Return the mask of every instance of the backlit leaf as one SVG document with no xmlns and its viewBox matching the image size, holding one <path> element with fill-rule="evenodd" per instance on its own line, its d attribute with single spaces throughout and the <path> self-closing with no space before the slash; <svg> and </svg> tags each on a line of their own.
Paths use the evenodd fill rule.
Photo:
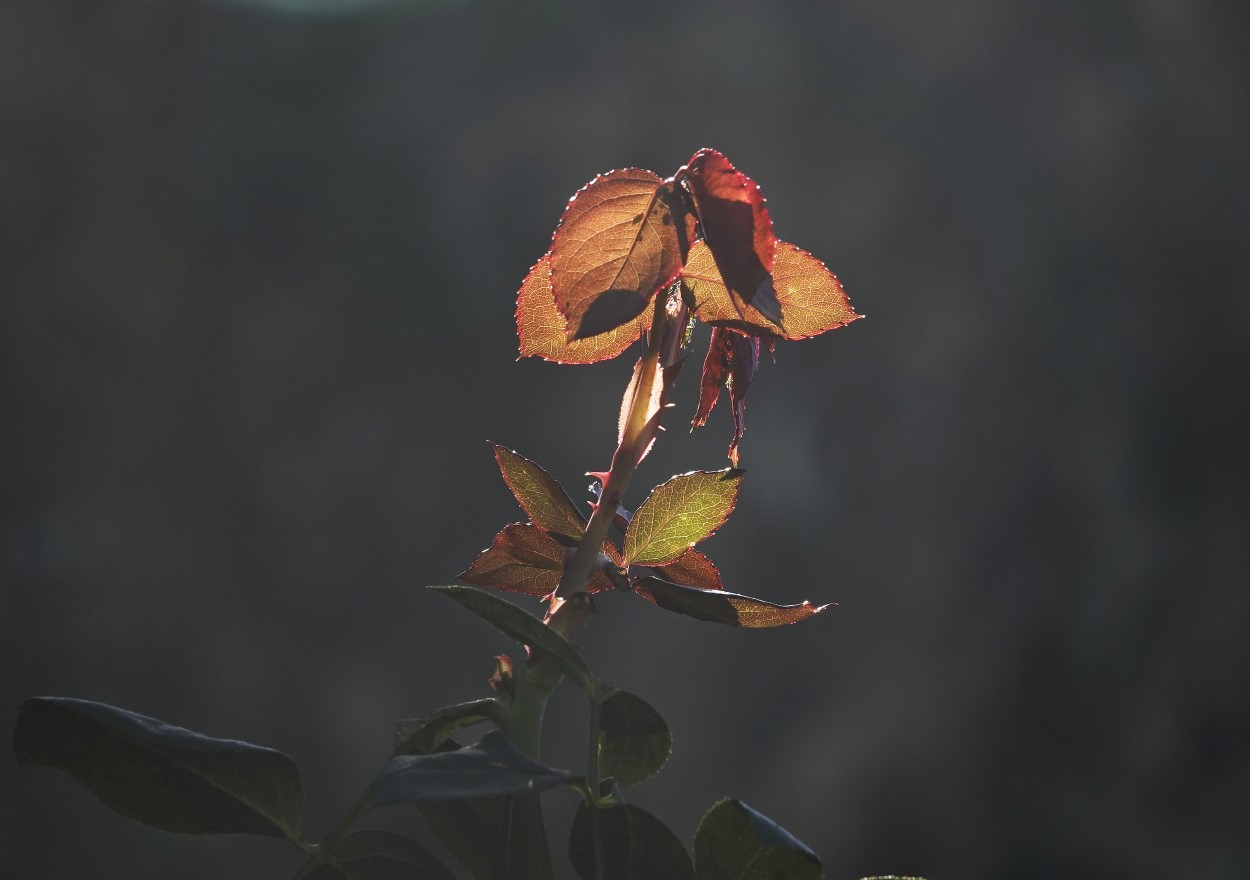
<svg viewBox="0 0 1250 880">
<path fill-rule="evenodd" d="M 551 255 L 549 251 L 528 273 L 518 294 L 516 317 L 521 357 L 534 356 L 559 363 L 588 364 L 617 357 L 637 340 L 650 324 L 653 312 L 645 307 L 634 321 L 629 321 L 610 331 L 585 339 L 567 340 L 565 317 L 557 310 L 550 283 Z"/>
<path fill-rule="evenodd" d="M 475 585 L 540 597 L 548 596 L 556 587 L 562 577 L 568 549 L 544 530 L 532 524 L 510 524 L 495 536 L 490 547 L 476 557 L 468 570 L 457 577 Z M 612 588 L 602 569 L 595 569 L 586 588 L 592 594 Z M 605 541 L 602 551 L 607 560 L 619 565 L 621 561 L 620 554 L 610 541 Z"/>
<path fill-rule="evenodd" d="M 734 508 L 743 472 L 732 468 L 720 471 L 698 471 L 676 476 L 655 488 L 641 506 L 635 511 L 625 538 L 624 557 L 629 564 L 660 565 L 677 559 L 689 548 L 713 534 L 725 521 Z"/>
<path fill-rule="evenodd" d="M 303 789 L 299 770 L 290 758 L 274 750 L 233 740 L 213 738 L 142 715 L 98 702 L 60 697 L 44 697 L 27 700 L 19 708 L 13 743 L 19 763 L 57 768 L 69 774 L 113 810 L 161 830 L 188 833 L 242 833 L 299 839 L 303 808 Z"/>
<path fill-rule="evenodd" d="M 762 880 L 766 878 L 785 878 L 789 880 L 819 880 L 823 876 L 821 862 L 814 852 L 783 828 L 745 804 L 735 799 L 727 798 L 714 805 L 701 820 L 694 839 L 695 861 L 698 880 Z"/>
<path fill-rule="evenodd" d="M 532 461 L 498 444 L 491 443 L 504 479 L 522 508 L 534 524 L 548 531 L 557 533 L 573 538 L 580 538 L 585 528 L 585 520 L 577 510 L 567 494 L 555 478 L 543 468 Z"/>
<path fill-rule="evenodd" d="M 747 394 L 759 365 L 759 337 L 749 336 L 725 327 L 713 327 L 701 377 L 700 399 L 691 429 L 704 425 L 719 396 L 721 386 L 728 386 L 734 429 L 728 453 L 731 463 L 737 468 L 739 461 L 738 448 L 745 431 L 745 411 Z"/>
<path fill-rule="evenodd" d="M 620 787 L 629 787 L 657 773 L 668 759 L 672 746 L 672 735 L 661 715 L 643 699 L 625 691 L 618 691 L 602 703 L 598 741 L 600 772 L 602 777 L 614 777 Z"/>
<path fill-rule="evenodd" d="M 455 880 L 454 875 L 431 853 L 414 841 L 393 832 L 375 829 L 365 829 L 350 832 L 339 839 L 327 856 L 333 861 L 318 866 L 305 875 L 310 880 Z"/>
<path fill-rule="evenodd" d="M 568 782 L 569 772 L 539 763 L 520 752 L 501 731 L 491 731 L 478 744 L 453 751 L 444 751 L 426 755 L 398 755 L 386 763 L 370 785 L 371 806 L 382 807 L 402 803 L 458 799 L 471 799 L 543 791 Z"/>
<path fill-rule="evenodd" d="M 572 197 L 553 238 L 550 281 L 557 309 L 565 318 L 568 339 L 589 338 L 632 322 L 646 310 L 655 291 L 669 283 L 680 267 L 681 246 L 672 207 L 672 187 L 650 171 L 632 168 L 616 170 L 595 178 Z"/>
<path fill-rule="evenodd" d="M 704 237 L 734 304 L 740 314 L 748 307 L 752 307 L 774 324 L 781 325 L 783 316 L 774 291 L 771 275 L 776 247 L 771 220 L 758 184 L 739 171 L 720 153 L 711 149 L 702 149 L 692 156 L 683 174 L 689 185 Z"/>
<path fill-rule="evenodd" d="M 586 685 L 592 679 L 589 670 L 578 651 L 562 636 L 522 609 L 503 599 L 475 588 L 458 585 L 439 585 L 430 588 L 454 600 L 494 628 L 524 644 L 538 649 L 558 663 L 563 671 L 579 684 Z"/>
<path fill-rule="evenodd" d="M 655 568 L 665 579 L 678 584 L 712 590 L 722 590 L 724 586 L 718 569 L 708 557 L 696 549 L 691 548 L 671 562 Z"/>
<path fill-rule="evenodd" d="M 695 880 L 695 874 L 689 854 L 679 838 L 665 825 L 650 813 L 630 804 L 615 804 L 596 808 L 603 855 L 604 876 L 598 877 L 596 871 L 590 809 L 582 802 L 575 815 L 569 837 L 569 858 L 579 877 L 588 880 Z"/>
<path fill-rule="evenodd" d="M 796 623 L 825 610 L 828 605 L 814 606 L 807 601 L 794 605 L 780 605 L 751 597 L 722 590 L 707 590 L 684 586 L 653 577 L 639 578 L 635 591 L 664 609 L 703 620 L 744 628 L 767 628 Z"/>
</svg>

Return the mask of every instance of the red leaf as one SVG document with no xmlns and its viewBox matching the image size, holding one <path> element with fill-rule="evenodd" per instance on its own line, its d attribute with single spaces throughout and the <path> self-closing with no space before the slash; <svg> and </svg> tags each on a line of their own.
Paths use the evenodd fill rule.
<svg viewBox="0 0 1250 880">
<path fill-rule="evenodd" d="M 534 356 L 560 363 L 587 364 L 616 357 L 637 340 L 650 324 L 653 311 L 645 308 L 635 320 L 627 322 L 613 330 L 587 339 L 566 340 L 566 319 L 557 311 L 550 283 L 551 255 L 549 251 L 529 272 L 518 294 L 516 316 L 521 357 Z"/>
<path fill-rule="evenodd" d="M 688 182 L 703 235 L 736 308 L 743 317 L 746 309 L 752 307 L 774 324 L 781 326 L 782 313 L 774 291 L 771 277 L 777 241 L 772 230 L 772 223 L 759 187 L 753 180 L 740 172 L 720 153 L 711 149 L 702 149 L 695 153 L 678 176 Z"/>
<path fill-rule="evenodd" d="M 578 540 L 585 531 L 585 520 L 556 479 L 536 463 L 498 444 L 491 443 L 504 480 L 522 508 L 534 523 L 547 531 L 557 533 Z"/>
<path fill-rule="evenodd" d="M 616 170 L 597 177 L 573 196 L 554 235 L 551 253 L 551 284 L 557 309 L 565 318 L 568 339 L 593 337 L 634 321 L 645 311 L 655 291 L 671 282 L 680 267 L 683 247 L 672 208 L 674 187 L 649 171 L 633 168 Z"/>
<path fill-rule="evenodd" d="M 654 568 L 666 579 L 681 585 L 713 590 L 723 590 L 724 586 L 718 569 L 708 557 L 696 549 L 691 547 L 675 560 L 669 563 Z"/>
<path fill-rule="evenodd" d="M 496 535 L 490 547 L 478 555 L 468 570 L 458 575 L 460 579 L 477 586 L 488 586 L 505 591 L 545 597 L 556 589 L 563 573 L 567 552 L 564 546 L 535 524 L 510 524 Z M 602 570 L 595 570 L 586 592 L 595 593 L 609 589 L 613 586 Z M 603 553 L 616 565 L 622 565 L 620 553 L 610 541 L 604 541 Z"/>
<path fill-rule="evenodd" d="M 691 429 L 704 425 L 719 396 L 721 386 L 728 384 L 734 424 L 734 432 L 728 452 L 731 462 L 736 468 L 738 464 L 738 447 L 745 430 L 746 396 L 759 365 L 759 339 L 727 328 L 713 327 L 709 349 L 705 358 L 701 380 L 700 400 Z"/>
<path fill-rule="evenodd" d="M 813 606 L 808 600 L 796 605 L 780 605 L 751 597 L 720 590 L 707 590 L 688 587 L 652 577 L 640 578 L 635 588 L 637 593 L 662 608 L 702 620 L 745 628 L 766 628 L 792 624 L 824 611 L 829 605 Z"/>
</svg>

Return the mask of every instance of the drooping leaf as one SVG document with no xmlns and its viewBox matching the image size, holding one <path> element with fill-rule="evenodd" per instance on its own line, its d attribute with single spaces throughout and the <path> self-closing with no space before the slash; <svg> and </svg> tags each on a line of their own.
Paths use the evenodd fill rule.
<svg viewBox="0 0 1250 880">
<path fill-rule="evenodd" d="M 446 741 L 450 735 L 459 729 L 499 718 L 499 703 L 492 697 L 454 705 L 439 710 L 428 719 L 400 723 L 395 754 L 430 754 Z"/>
<path fill-rule="evenodd" d="M 700 321 L 718 326 L 724 326 L 767 338 L 781 337 L 791 340 L 808 338 L 845 325 L 861 317 L 854 312 L 842 286 L 824 264 L 807 252 L 789 243 L 778 242 L 772 274 L 775 292 L 785 319 L 784 328 L 779 328 L 751 306 L 738 310 L 721 278 L 710 250 L 701 242 L 694 245 L 681 273 L 683 292 Z"/>
<path fill-rule="evenodd" d="M 393 832 L 375 829 L 366 829 L 350 832 L 337 841 L 332 850 L 326 854 L 332 861 L 318 866 L 305 875 L 310 880 L 455 880 L 454 875 L 433 855 L 415 841 Z"/>
<path fill-rule="evenodd" d="M 614 804 L 596 808 L 599 825 L 605 873 L 596 880 L 695 880 L 695 872 L 688 852 L 678 837 L 656 817 L 638 807 L 628 804 Z M 569 855 L 572 864 L 581 880 L 593 880 L 596 876 L 590 809 L 582 802 L 575 815 L 570 832 Z"/>
<path fill-rule="evenodd" d="M 460 585 L 441 585 L 430 588 L 456 601 L 468 610 L 503 633 L 526 645 L 536 648 L 552 658 L 570 678 L 582 685 L 588 684 L 591 678 L 589 670 L 577 650 L 559 634 L 520 608 L 501 598 L 477 589 Z"/>
<path fill-rule="evenodd" d="M 469 569 L 457 576 L 471 584 L 540 597 L 548 596 L 559 583 L 566 563 L 567 548 L 544 530 L 533 524 L 510 524 L 495 536 L 491 546 L 477 556 Z M 611 583 L 599 568 L 592 575 L 586 591 L 594 594 L 611 588 Z M 608 561 L 619 562 L 619 554 L 610 542 L 605 541 L 603 552 Z"/>
<path fill-rule="evenodd" d="M 568 782 L 569 772 L 539 763 L 520 752 L 501 731 L 491 731 L 478 744 L 453 751 L 445 751 L 424 755 L 398 755 L 389 760 L 372 782 L 370 787 L 372 807 L 382 807 L 402 803 L 457 799 L 471 799 L 543 791 Z"/>
<path fill-rule="evenodd" d="M 720 387 L 728 385 L 734 428 L 728 453 L 732 465 L 737 466 L 739 462 L 738 448 L 745 431 L 745 418 L 746 398 L 759 364 L 759 339 L 725 327 L 713 327 L 709 348 L 705 358 L 701 380 L 700 400 L 692 425 L 692 429 L 703 425 L 719 397 Z"/>
<path fill-rule="evenodd" d="M 682 585 L 711 590 L 723 590 L 724 586 L 718 569 L 708 557 L 696 549 L 691 548 L 670 563 L 655 567 L 664 579 Z"/>
<path fill-rule="evenodd" d="M 629 787 L 657 773 L 668 759 L 672 748 L 672 735 L 663 718 L 650 704 L 633 694 L 623 691 L 617 691 L 602 703 L 598 741 L 598 751 L 601 777 L 614 777 L 620 787 Z"/>
<path fill-rule="evenodd" d="M 537 804 L 538 795 L 522 795 L 518 797 L 499 797 L 479 799 L 424 802 L 416 804 L 420 814 L 433 833 L 459 863 L 477 880 L 551 880 L 553 875 L 543 815 Z"/>
<path fill-rule="evenodd" d="M 655 291 L 671 282 L 680 266 L 681 246 L 672 207 L 673 187 L 648 170 L 625 168 L 600 175 L 580 190 L 570 201 L 553 238 L 550 282 L 558 311 L 566 318 L 568 339 L 590 338 L 635 321 L 647 308 Z"/>
<path fill-rule="evenodd" d="M 558 363 L 573 364 L 588 364 L 617 357 L 639 338 L 651 323 L 652 310 L 645 307 L 635 320 L 627 322 L 610 331 L 588 338 L 567 340 L 565 317 L 557 310 L 550 280 L 551 256 L 549 251 L 528 273 L 518 294 L 516 315 L 520 357 L 533 356 Z"/>
<path fill-rule="evenodd" d="M 702 149 L 695 153 L 687 164 L 684 176 L 689 185 L 704 238 L 732 300 L 740 314 L 749 306 L 779 327 L 784 318 L 773 288 L 772 274 L 776 245 L 771 220 L 758 184 L 739 171 L 720 153 L 711 149 Z"/>
<path fill-rule="evenodd" d="M 639 578 L 635 591 L 666 610 L 691 616 L 697 619 L 744 628 L 770 628 L 799 622 L 825 610 L 829 605 L 815 606 L 807 601 L 794 605 L 780 605 L 751 597 L 722 590 L 707 590 L 684 586 L 653 577 Z"/>
<path fill-rule="evenodd" d="M 727 798 L 716 804 L 705 814 L 696 832 L 694 843 L 695 861 L 698 880 L 762 880 L 766 878 L 785 878 L 789 880 L 819 880 L 823 876 L 821 862 L 814 852 L 783 828 L 737 799 Z"/>
<path fill-rule="evenodd" d="M 714 533 L 725 521 L 734 508 L 743 471 L 731 468 L 720 471 L 698 471 L 676 476 L 655 488 L 634 514 L 625 537 L 624 558 L 630 564 L 661 565 L 677 559 L 691 547 Z"/>
<path fill-rule="evenodd" d="M 491 443 L 504 480 L 522 508 L 534 524 L 546 530 L 577 539 L 585 532 L 585 521 L 563 488 L 553 476 L 534 462 L 498 444 Z"/>
<path fill-rule="evenodd" d="M 69 774 L 115 811 L 161 830 L 188 833 L 243 833 L 299 839 L 303 808 L 303 787 L 299 771 L 292 760 L 278 751 L 238 741 L 213 738 L 117 707 L 91 701 L 59 697 L 43 697 L 27 700 L 20 706 L 13 742 L 19 763 L 53 767 Z"/>
</svg>

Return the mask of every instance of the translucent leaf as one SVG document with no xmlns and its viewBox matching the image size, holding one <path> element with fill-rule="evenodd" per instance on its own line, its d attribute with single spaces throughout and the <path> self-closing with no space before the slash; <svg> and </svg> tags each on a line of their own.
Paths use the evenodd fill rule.
<svg viewBox="0 0 1250 880">
<path fill-rule="evenodd" d="M 636 806 L 625 804 L 615 804 L 597 808 L 605 874 L 596 880 L 695 880 L 695 874 L 689 854 L 679 838 L 657 818 Z M 583 802 L 574 817 L 569 840 L 569 858 L 581 880 L 590 880 L 597 877 L 589 808 Z"/>
<path fill-rule="evenodd" d="M 710 251 L 731 298 L 740 316 L 749 306 L 780 327 L 783 316 L 774 291 L 771 275 L 776 247 L 771 220 L 758 185 L 739 171 L 720 153 L 711 149 L 702 149 L 693 155 L 682 173 L 689 185 L 705 242 Z"/>
<path fill-rule="evenodd" d="M 650 325 L 653 310 L 644 308 L 634 321 L 626 322 L 615 329 L 589 338 L 568 340 L 566 334 L 566 320 L 557 309 L 550 281 L 550 251 L 528 273 L 518 294 L 516 317 L 517 322 L 520 357 L 533 356 L 558 363 L 587 364 L 614 358 L 630 347 Z"/>
<path fill-rule="evenodd" d="M 390 831 L 368 829 L 350 832 L 342 837 L 328 854 L 333 863 L 320 865 L 305 875 L 311 880 L 455 880 L 454 875 L 431 853 L 414 841 Z"/>
<path fill-rule="evenodd" d="M 563 488 L 553 476 L 534 462 L 498 444 L 491 443 L 503 477 L 519 504 L 534 524 L 546 530 L 576 539 L 581 537 L 585 529 L 585 521 Z"/>
<path fill-rule="evenodd" d="M 694 548 L 690 548 L 676 559 L 669 563 L 655 567 L 664 579 L 678 584 L 711 590 L 723 590 L 724 586 L 718 569 L 708 557 Z"/>
<path fill-rule="evenodd" d="M 681 246 L 672 209 L 672 187 L 650 171 L 629 168 L 599 175 L 572 198 L 555 233 L 551 253 L 551 285 L 558 311 L 566 318 L 568 339 L 589 338 L 635 321 L 647 308 L 654 293 L 673 279 L 681 265 Z"/>
<path fill-rule="evenodd" d="M 601 777 L 613 777 L 620 786 L 629 787 L 657 773 L 668 759 L 672 746 L 672 736 L 662 716 L 643 699 L 625 691 L 618 691 L 602 703 L 598 749 Z"/>
<path fill-rule="evenodd" d="M 59 697 L 30 698 L 20 706 L 14 736 L 14 747 L 19 763 L 53 767 L 67 772 L 113 810 L 161 830 L 188 833 L 243 833 L 299 839 L 303 808 L 303 788 L 298 768 L 290 758 L 271 749 L 233 740 L 216 739 L 142 715 L 98 702 Z"/>
<path fill-rule="evenodd" d="M 453 751 L 437 752 L 427 755 L 399 755 L 388 761 L 370 785 L 372 807 L 382 807 L 402 803 L 458 799 L 469 799 L 535 792 L 551 789 L 567 782 L 569 775 L 567 771 L 541 764 L 521 753 L 503 733 L 492 730 L 476 745 Z"/>
<path fill-rule="evenodd" d="M 539 597 L 546 597 L 557 587 L 563 572 L 568 549 L 544 530 L 532 524 L 510 524 L 495 536 L 490 547 L 478 555 L 468 569 L 457 577 L 472 584 Z M 593 573 L 586 592 L 597 593 L 611 588 L 611 583 L 600 568 Z M 619 553 L 609 540 L 604 542 L 603 554 L 614 563 L 620 563 Z"/>
<path fill-rule="evenodd" d="M 720 623 L 741 628 L 769 628 L 796 623 L 824 611 L 829 605 L 815 606 L 807 601 L 794 605 L 781 605 L 722 590 L 707 590 L 684 586 L 653 577 L 646 577 L 638 580 L 635 591 L 666 610 L 691 616 L 700 620 Z"/>
<path fill-rule="evenodd" d="M 733 468 L 720 471 L 698 471 L 676 476 L 656 487 L 634 514 L 625 538 L 624 557 L 629 564 L 660 565 L 675 560 L 694 545 L 710 536 L 724 523 L 734 507 L 743 472 Z"/>
<path fill-rule="evenodd" d="M 739 463 L 738 447 L 745 432 L 745 416 L 746 398 L 759 364 L 759 339 L 725 327 L 714 327 L 703 366 L 699 404 L 692 425 L 692 429 L 702 426 L 716 403 L 722 386 L 728 386 L 734 428 L 727 454 L 732 464 L 736 468 Z"/>
<path fill-rule="evenodd" d="M 585 685 L 592 679 L 589 670 L 576 649 L 560 635 L 526 612 L 506 600 L 474 588 L 458 585 L 443 585 L 430 587 L 454 600 L 501 632 L 527 645 L 537 648 L 557 662 L 565 673 L 580 684 Z"/>
<path fill-rule="evenodd" d="M 695 862 L 698 880 L 759 880 L 763 878 L 785 878 L 789 880 L 819 880 L 823 876 L 821 862 L 812 850 L 774 822 L 738 800 L 724 799 L 712 807 L 701 820 L 694 839 Z"/>
</svg>

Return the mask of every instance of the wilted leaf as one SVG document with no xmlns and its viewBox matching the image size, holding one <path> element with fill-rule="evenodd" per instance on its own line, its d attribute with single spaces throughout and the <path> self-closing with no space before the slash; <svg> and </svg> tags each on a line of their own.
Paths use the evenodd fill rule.
<svg viewBox="0 0 1250 880">
<path fill-rule="evenodd" d="M 495 536 L 490 547 L 476 557 L 470 567 L 457 577 L 472 584 L 544 598 L 555 590 L 564 570 L 567 548 L 541 528 L 532 524 L 510 524 Z M 600 569 L 593 573 L 587 588 L 589 593 L 597 593 L 611 588 L 611 583 Z M 605 556 L 619 562 L 619 555 L 610 543 L 605 541 L 604 548 Z"/>
<path fill-rule="evenodd" d="M 528 273 L 518 294 L 516 317 L 521 357 L 536 356 L 554 362 L 572 364 L 588 364 L 617 357 L 636 341 L 651 323 L 652 310 L 644 308 L 635 320 L 624 323 L 615 329 L 589 338 L 567 340 L 565 317 L 557 310 L 550 282 L 551 256 L 549 251 Z"/>
<path fill-rule="evenodd" d="M 334 863 L 320 865 L 305 875 L 310 880 L 455 880 L 454 875 L 434 856 L 416 842 L 393 832 L 373 829 L 351 831 L 342 837 L 328 854 Z"/>
<path fill-rule="evenodd" d="M 750 306 L 779 327 L 783 316 L 774 291 L 771 275 L 776 247 L 771 220 L 758 185 L 739 171 L 718 151 L 703 148 L 692 156 L 685 171 L 704 237 L 734 304 L 740 313 Z"/>
<path fill-rule="evenodd" d="M 557 533 L 576 539 L 581 537 L 585 529 L 585 521 L 563 488 L 553 476 L 534 462 L 498 444 L 492 443 L 496 458 L 504 479 L 522 508 L 534 524 L 548 531 Z"/>
<path fill-rule="evenodd" d="M 657 818 L 636 806 L 625 804 L 616 804 L 597 808 L 605 874 L 596 880 L 695 880 L 695 872 L 686 848 L 673 832 Z M 575 815 L 569 837 L 569 855 L 571 863 L 582 880 L 592 880 L 596 875 L 590 809 L 582 802 Z"/>
<path fill-rule="evenodd" d="M 67 772 L 113 810 L 161 830 L 188 833 L 242 833 L 299 839 L 303 808 L 303 789 L 299 771 L 292 760 L 278 751 L 238 741 L 213 738 L 142 715 L 98 702 L 60 697 L 44 697 L 27 700 L 20 706 L 14 736 L 14 747 L 19 763 L 52 767 Z"/>
<path fill-rule="evenodd" d="M 671 204 L 672 187 L 650 171 L 632 168 L 616 170 L 599 176 L 582 188 L 571 200 L 555 233 L 551 254 L 551 285 L 557 309 L 566 318 L 568 339 L 593 337 L 634 321 L 645 311 L 655 291 L 670 282 L 680 267 L 681 247 Z"/>
<path fill-rule="evenodd" d="M 795 605 L 781 605 L 722 590 L 707 590 L 684 586 L 653 577 L 645 577 L 638 580 L 635 591 L 666 610 L 691 616 L 697 619 L 744 628 L 770 628 L 799 622 L 825 610 L 828 605 L 814 606 L 808 601 Z"/>
<path fill-rule="evenodd" d="M 719 396 L 722 385 L 728 385 L 734 429 L 728 451 L 731 462 L 736 468 L 739 462 L 738 448 L 745 431 L 745 414 L 746 398 L 759 364 L 759 339 L 724 327 L 713 327 L 709 348 L 703 366 L 699 404 L 691 429 L 704 425 Z"/>
<path fill-rule="evenodd" d="M 558 663 L 564 672 L 580 684 L 585 685 L 591 680 L 590 672 L 577 650 L 559 634 L 520 608 L 501 598 L 474 588 L 458 585 L 443 585 L 430 588 L 451 598 L 496 629 L 526 645 L 535 647 Z"/>
<path fill-rule="evenodd" d="M 538 763 L 520 752 L 503 732 L 491 731 L 476 745 L 456 750 L 423 755 L 399 755 L 387 762 L 370 785 L 372 807 L 382 807 L 401 803 L 459 799 L 472 799 L 549 790 L 567 782 L 569 772 Z"/>
<path fill-rule="evenodd" d="M 675 476 L 654 489 L 644 503 L 635 511 L 625 538 L 624 557 L 629 564 L 660 565 L 675 560 L 694 545 L 710 536 L 724 523 L 734 507 L 743 472 L 733 468 L 720 471 L 698 471 Z"/>
<path fill-rule="evenodd" d="M 620 787 L 629 787 L 657 773 L 668 759 L 672 748 L 672 735 L 662 716 L 643 699 L 625 691 L 618 691 L 602 703 L 598 741 L 600 772 L 603 777 L 614 777 Z"/>
<path fill-rule="evenodd" d="M 819 880 L 823 876 L 821 862 L 812 850 L 774 822 L 738 800 L 727 798 L 717 803 L 705 814 L 696 832 L 694 844 L 697 880 L 756 880 L 760 878 L 785 878 L 789 880 Z"/>
<path fill-rule="evenodd" d="M 714 563 L 705 555 L 694 548 L 690 548 L 672 562 L 655 567 L 664 579 L 678 584 L 711 590 L 722 590 L 724 586 L 719 572 Z"/>
</svg>

